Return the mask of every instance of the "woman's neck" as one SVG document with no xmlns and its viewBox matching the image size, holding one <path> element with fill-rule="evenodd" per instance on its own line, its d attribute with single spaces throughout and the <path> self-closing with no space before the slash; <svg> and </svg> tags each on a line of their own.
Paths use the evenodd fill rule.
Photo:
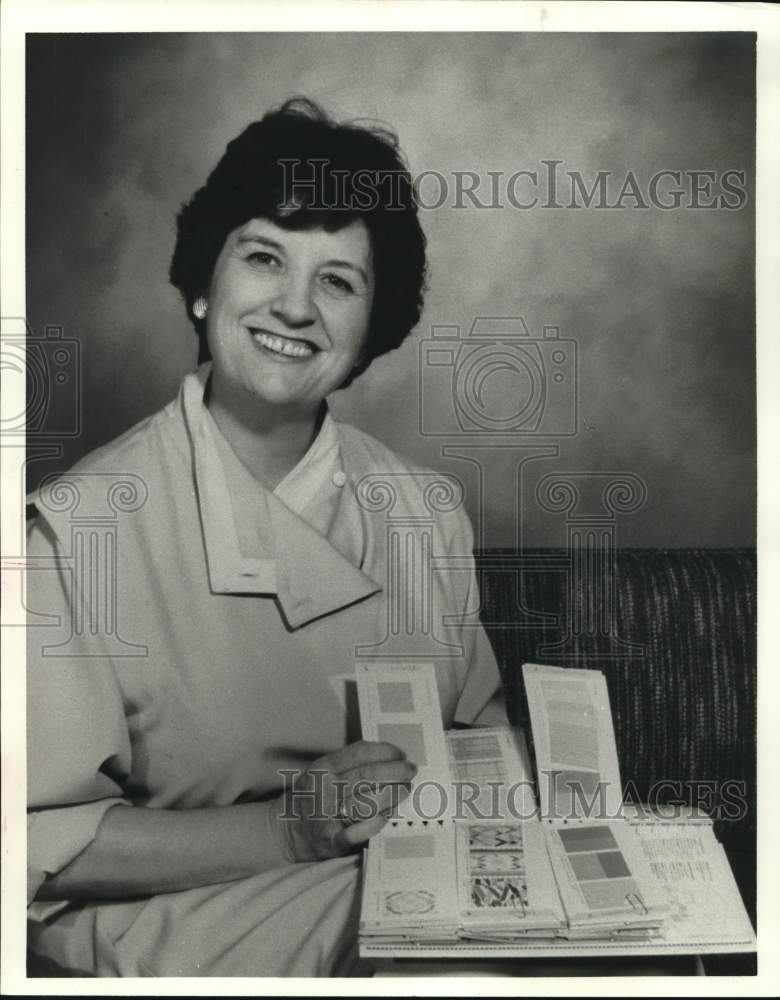
<svg viewBox="0 0 780 1000">
<path fill-rule="evenodd" d="M 204 402 L 221 433 L 228 442 L 239 459 L 254 477 L 268 490 L 273 490 L 301 459 L 309 449 L 321 427 L 326 411 L 324 401 L 314 413 L 265 405 L 257 399 L 245 400 L 241 406 L 232 397 L 228 405 L 211 382 L 207 388 Z"/>
</svg>

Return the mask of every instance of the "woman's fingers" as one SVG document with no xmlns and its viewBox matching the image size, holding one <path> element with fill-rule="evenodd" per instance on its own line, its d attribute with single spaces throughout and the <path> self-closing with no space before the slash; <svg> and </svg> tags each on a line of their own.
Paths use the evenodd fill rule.
<svg viewBox="0 0 780 1000">
<path fill-rule="evenodd" d="M 346 809 L 347 815 L 354 823 L 381 814 L 388 817 L 394 813 L 398 806 L 410 793 L 410 784 L 393 784 L 391 785 L 384 785 L 373 790 L 358 790 L 351 800 L 347 804 Z"/>
<path fill-rule="evenodd" d="M 333 839 L 334 850 L 340 854 L 346 853 L 368 841 L 373 836 L 380 832 L 387 822 L 387 817 L 380 813 L 344 827 L 336 832 Z"/>
<path fill-rule="evenodd" d="M 368 784 L 405 783 L 413 780 L 417 772 L 417 765 L 405 760 L 392 761 L 372 764 L 365 764 L 339 774 L 337 780 L 351 786 L 362 784 Z"/>
<path fill-rule="evenodd" d="M 417 767 L 404 759 L 376 764 L 361 765 L 330 780 L 328 799 L 333 804 L 329 815 L 342 815 L 349 818 L 365 818 L 383 810 L 391 810 L 408 795 Z"/>
<path fill-rule="evenodd" d="M 405 755 L 401 749 L 391 743 L 368 741 L 363 740 L 349 745 L 319 758 L 311 765 L 311 770 L 327 770 L 336 775 L 367 765 L 398 760 L 405 760 Z"/>
<path fill-rule="evenodd" d="M 408 794 L 417 768 L 396 745 L 382 742 L 360 741 L 316 759 L 294 788 L 286 793 L 286 803 L 299 822 L 295 826 L 296 847 L 292 854 L 301 861 L 341 855 L 357 848 L 382 829 L 393 810 Z"/>
<path fill-rule="evenodd" d="M 382 829 L 392 811 L 407 794 L 417 769 L 398 746 L 384 742 L 359 741 L 317 759 L 296 780 L 293 787 L 284 793 L 285 814 L 297 820 L 287 831 L 291 855 L 298 861 L 308 861 L 343 855 L 357 848 Z"/>
</svg>

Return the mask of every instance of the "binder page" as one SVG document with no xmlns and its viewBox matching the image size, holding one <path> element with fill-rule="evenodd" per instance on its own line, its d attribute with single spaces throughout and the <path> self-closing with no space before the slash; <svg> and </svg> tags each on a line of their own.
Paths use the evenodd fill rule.
<svg viewBox="0 0 780 1000">
<path fill-rule="evenodd" d="M 550 859 L 571 931 L 585 932 L 657 926 L 667 913 L 666 896 L 659 889 L 630 824 L 621 820 L 610 823 L 543 824 Z"/>
<path fill-rule="evenodd" d="M 659 889 L 665 895 L 670 911 L 665 924 L 665 939 L 667 943 L 698 944 L 714 950 L 718 947 L 755 946 L 755 936 L 724 850 L 715 837 L 711 824 L 698 821 L 669 821 L 637 820 L 630 823 Z"/>
<path fill-rule="evenodd" d="M 397 817 L 412 820 L 434 820 L 451 816 L 454 810 L 450 771 L 434 666 L 430 663 L 412 663 L 385 664 L 365 662 L 356 664 L 357 687 L 363 738 L 397 745 L 418 768 L 409 796 L 400 803 L 393 814 Z"/>
<path fill-rule="evenodd" d="M 371 842 L 364 858 L 364 883 L 361 909 L 360 936 L 379 936 L 384 940 L 411 938 L 421 940 L 457 938 L 462 900 L 458 896 L 460 880 L 457 876 L 458 861 L 456 855 L 455 828 L 451 822 L 421 822 L 391 821 Z"/>
<path fill-rule="evenodd" d="M 455 818 L 470 820 L 527 820 L 537 816 L 537 810 L 528 752 L 522 733 L 502 726 L 449 731 L 445 733 L 455 791 L 456 807 Z"/>
<path fill-rule="evenodd" d="M 596 670 L 564 668 L 525 663 L 523 672 L 534 742 L 541 816 L 545 819 L 570 820 L 576 819 L 607 820 L 621 817 L 622 793 L 612 719 L 604 674 Z"/>
<path fill-rule="evenodd" d="M 467 901 L 463 923 L 464 934 L 471 939 L 509 941 L 529 935 L 551 937 L 565 922 L 557 888 L 547 855 L 540 821 L 534 819 L 526 822 L 478 822 L 458 823 L 456 835 L 463 846 L 460 853 L 467 860 L 460 869 Z"/>
</svg>

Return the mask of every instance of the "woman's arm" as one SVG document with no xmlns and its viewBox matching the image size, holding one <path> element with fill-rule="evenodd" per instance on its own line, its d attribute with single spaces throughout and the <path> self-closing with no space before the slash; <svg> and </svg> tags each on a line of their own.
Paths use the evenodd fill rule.
<svg viewBox="0 0 780 1000">
<path fill-rule="evenodd" d="M 72 861 L 42 884 L 37 894 L 38 900 L 120 898 L 172 892 L 250 877 L 261 872 L 300 861 L 312 861 L 347 854 L 379 831 L 387 820 L 381 811 L 392 798 L 388 793 L 393 787 L 408 785 L 416 769 L 395 745 L 361 741 L 318 759 L 296 781 L 295 791 L 274 800 L 219 807 L 174 810 L 116 805 L 104 814 L 93 840 Z M 354 790 L 370 785 L 379 790 L 373 809 L 365 810 L 367 798 L 353 799 Z M 353 801 L 365 807 L 348 818 Z"/>
<path fill-rule="evenodd" d="M 180 810 L 117 806 L 106 811 L 94 838 L 81 853 L 63 869 L 43 883 L 37 895 L 38 900 L 124 898 L 176 891 L 249 877 L 265 870 L 290 864 L 293 860 L 275 829 L 275 822 L 271 811 L 280 809 L 277 801 L 220 807 Z"/>
</svg>

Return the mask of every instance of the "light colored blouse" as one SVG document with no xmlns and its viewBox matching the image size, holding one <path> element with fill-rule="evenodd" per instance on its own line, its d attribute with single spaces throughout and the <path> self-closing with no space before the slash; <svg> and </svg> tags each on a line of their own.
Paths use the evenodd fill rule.
<svg viewBox="0 0 780 1000">
<path fill-rule="evenodd" d="M 272 493 L 255 481 L 221 435 L 202 400 L 209 366 L 186 377 L 176 401 L 97 452 L 33 498 L 38 512 L 29 534 L 28 766 L 29 812 L 28 852 L 30 900 L 46 876 L 63 868 L 90 843 L 105 812 L 116 804 L 187 809 L 269 797 L 281 787 L 279 771 L 300 766 L 361 736 L 353 696 L 354 664 L 365 657 L 435 663 L 444 723 L 504 720 L 497 665 L 477 615 L 479 603 L 473 564 L 471 530 L 453 479 L 409 465 L 373 438 L 327 416 L 311 449 Z M 152 931 L 133 943 L 133 961 L 97 954 L 116 947 L 116 933 L 97 947 L 96 919 L 118 904 L 85 904 L 75 920 L 72 906 L 34 903 L 29 914 L 38 921 L 38 950 L 56 939 L 69 945 L 49 953 L 112 974 L 160 974 L 176 965 Z M 355 894 L 355 858 L 288 868 L 297 880 L 284 898 L 299 898 L 304 867 L 314 894 L 334 870 L 350 873 L 344 892 Z M 175 905 L 184 923 L 187 892 L 155 897 L 157 909 Z M 254 895 L 256 912 L 266 912 L 274 894 L 261 879 Z M 230 974 L 198 947 L 199 971 Z M 218 897 L 215 887 L 192 891 L 192 900 Z M 282 949 L 287 956 L 305 952 L 303 938 Z M 269 924 L 263 940 L 280 947 Z M 235 902 L 224 898 L 225 914 L 235 914 Z M 284 970 L 302 971 L 289 957 Z M 128 904 L 135 923 L 139 903 Z"/>
</svg>

